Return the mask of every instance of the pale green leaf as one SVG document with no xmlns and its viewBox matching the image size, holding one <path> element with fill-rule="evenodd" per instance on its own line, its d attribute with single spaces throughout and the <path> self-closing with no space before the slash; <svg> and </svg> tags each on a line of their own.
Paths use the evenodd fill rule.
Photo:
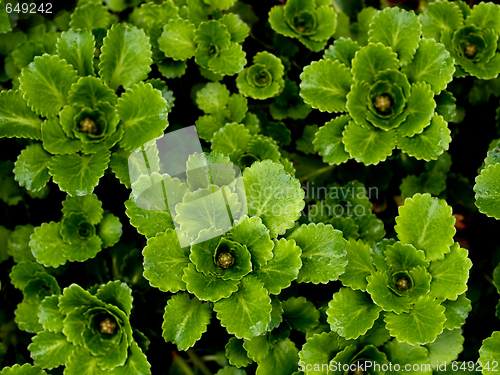
<svg viewBox="0 0 500 375">
<path fill-rule="evenodd" d="M 29 190 L 35 192 L 39 191 L 45 187 L 50 178 L 48 167 L 52 157 L 50 154 L 45 151 L 40 143 L 36 143 L 26 147 L 26 149 L 22 150 L 15 163 L 14 172 L 16 181 L 18 181 L 20 186 L 24 186 Z"/>
<path fill-rule="evenodd" d="M 80 76 L 95 75 L 93 63 L 94 59 L 95 42 L 93 34 L 89 31 L 85 30 L 69 30 L 61 33 L 57 43 L 57 54 L 73 66 Z"/>
<path fill-rule="evenodd" d="M 480 354 L 478 362 L 481 362 L 482 366 L 482 373 L 485 375 L 492 375 L 497 373 L 496 366 L 500 357 L 500 331 L 494 331 L 490 337 L 483 340 L 481 348 L 479 350 L 479 354 Z"/>
<path fill-rule="evenodd" d="M 447 300 L 441 304 L 446 307 L 445 314 L 447 319 L 444 325 L 445 328 L 449 330 L 459 328 L 464 324 L 467 317 L 469 313 L 472 309 L 471 302 L 465 295 L 465 293 L 458 297 L 455 301 Z"/>
<path fill-rule="evenodd" d="M 445 259 L 432 262 L 429 267 L 429 271 L 432 277 L 431 289 L 430 294 L 438 298 L 443 298 L 452 300 L 456 300 L 458 296 L 464 293 L 467 289 L 467 283 L 469 276 L 469 271 L 472 266 L 472 262 L 468 257 L 468 250 L 461 248 L 458 242 L 457 242 L 452 245 L 449 253 L 445 255 Z"/>
<path fill-rule="evenodd" d="M 296 279 L 302 264 L 300 257 L 301 253 L 301 249 L 295 245 L 295 241 L 282 238 L 278 241 L 274 240 L 273 258 L 268 261 L 267 264 L 260 266 L 254 274 L 258 276 L 260 280 L 264 283 L 264 287 L 268 290 L 270 294 L 279 294 L 281 290 L 290 286 L 291 282 Z"/>
<path fill-rule="evenodd" d="M 38 114 L 47 117 L 52 117 L 58 114 L 61 109 L 67 104 L 67 95 L 72 84 L 77 81 L 77 73 L 66 61 L 57 56 L 52 56 L 45 54 L 41 56 L 37 56 L 29 66 L 23 69 L 19 78 L 20 82 L 20 90 L 24 93 L 24 98 L 32 109 Z"/>
<path fill-rule="evenodd" d="M 10 138 L 14 137 L 19 138 L 27 138 L 41 140 L 41 119 L 29 108 L 27 103 L 23 98 L 23 94 L 20 90 L 12 91 L 14 90 L 4 91 L 6 90 L 0 92 L 0 137 L 5 137 Z"/>
<path fill-rule="evenodd" d="M 28 347 L 35 364 L 47 369 L 51 369 L 59 366 L 65 364 L 72 353 L 74 349 L 74 345 L 67 341 L 66 337 L 61 333 L 57 333 L 46 331 L 42 331 L 32 338 L 32 342 Z"/>
<path fill-rule="evenodd" d="M 373 83 L 376 76 L 380 71 L 388 69 L 394 70 L 398 70 L 399 66 L 397 55 L 390 47 L 385 46 L 381 43 L 370 43 L 357 52 L 352 62 L 352 73 L 355 81 L 365 81 L 370 84 Z"/>
<path fill-rule="evenodd" d="M 358 289 L 362 291 L 366 291 L 367 284 L 366 277 L 375 272 L 375 268 L 373 266 L 370 254 L 370 246 L 359 240 L 357 241 L 349 240 L 346 245 L 347 265 L 345 271 L 345 273 L 340 276 L 340 279 L 344 285 L 354 289 Z"/>
<path fill-rule="evenodd" d="M 371 328 L 379 316 L 382 309 L 367 298 L 361 291 L 357 291 L 347 288 L 341 288 L 338 292 L 333 295 L 333 299 L 329 303 L 326 312 L 328 316 L 327 320 L 331 329 L 346 339 L 355 339 L 364 334 Z"/>
<path fill-rule="evenodd" d="M 452 211 L 451 207 L 447 205 L 445 201 L 430 196 L 430 194 L 416 194 L 411 198 L 407 198 L 404 205 L 399 208 L 399 215 L 396 219 L 396 223 L 395 230 L 402 243 L 412 245 L 419 250 L 423 250 L 426 254 L 426 259 L 432 261 L 440 259 L 444 259 L 444 254 L 450 253 L 450 247 L 454 242 L 453 237 L 456 231 L 454 227 L 455 219 L 452 215 Z"/>
<path fill-rule="evenodd" d="M 431 343 L 424 345 L 428 350 L 428 354 L 432 368 L 436 369 L 438 365 L 444 363 L 449 363 L 456 360 L 463 349 L 464 338 L 461 333 L 461 329 L 456 329 L 452 330 L 445 330 Z"/>
<path fill-rule="evenodd" d="M 398 7 L 386 8 L 382 11 L 377 12 L 370 25 L 369 36 L 369 43 L 382 43 L 383 45 L 391 47 L 394 52 L 397 53 L 400 64 L 405 65 L 411 61 L 415 53 L 419 43 L 421 34 L 421 26 L 418 18 L 413 11 L 407 11 Z"/>
<path fill-rule="evenodd" d="M 270 160 L 265 160 L 261 162 L 255 162 L 251 167 L 246 169 L 243 173 L 249 215 L 259 216 L 270 232 L 270 236 L 274 238 L 279 234 L 284 234 L 286 230 L 292 228 L 295 222 L 300 216 L 300 212 L 303 208 L 305 204 L 303 199 L 304 195 L 304 191 L 300 188 L 300 182 L 285 171 L 283 165 L 275 163 Z"/>
<path fill-rule="evenodd" d="M 164 319 L 162 327 L 163 332 L 162 335 L 165 340 L 176 344 L 179 350 L 186 350 L 194 345 L 201 337 L 206 330 L 210 321 L 212 309 L 209 304 L 201 301 L 195 297 L 191 298 L 188 293 L 179 293 L 170 298 L 165 308 Z"/>
<path fill-rule="evenodd" d="M 116 24 L 111 27 L 103 41 L 99 67 L 99 74 L 104 82 L 108 84 L 111 88 L 116 90 L 120 85 L 127 89 L 140 81 L 146 79 L 148 74 L 151 70 L 152 58 L 151 46 L 149 40 L 144 31 L 135 27 L 131 27 L 120 24 Z"/>
<path fill-rule="evenodd" d="M 353 121 L 349 121 L 348 125 L 344 128 L 343 135 L 343 141 L 346 151 L 358 162 L 368 165 L 376 165 L 386 160 L 388 156 L 392 155 L 394 149 L 396 145 L 397 133 L 393 130 L 388 131 L 380 129 L 368 129 L 358 124 Z"/>
<path fill-rule="evenodd" d="M 168 113 L 166 100 L 162 96 L 160 91 L 155 89 L 148 83 L 141 82 L 129 89 L 119 98 L 116 109 L 119 116 L 125 128 L 123 137 L 119 144 L 124 148 L 128 150 L 133 150 L 154 139 L 161 136 L 168 125 L 167 115 Z"/>
<path fill-rule="evenodd" d="M 343 132 L 351 117 L 348 116 L 341 116 L 328 122 L 322 127 L 318 131 L 315 135 L 313 143 L 315 149 L 323 159 L 324 163 L 335 164 L 340 164 L 345 162 L 349 159 L 350 155 L 345 151 L 345 147 L 342 141 L 343 137 Z"/>
<path fill-rule="evenodd" d="M 476 177 L 474 186 L 475 198 L 475 203 L 479 210 L 481 212 L 490 217 L 493 217 L 500 221 L 500 182 L 498 177 L 500 174 L 500 163 L 493 164 L 482 170 L 480 175 Z"/>
<path fill-rule="evenodd" d="M 146 246 L 143 250 L 144 262 L 144 277 L 149 281 L 151 285 L 158 288 L 163 291 L 168 291 L 175 292 L 186 289 L 186 285 L 182 279 L 184 269 L 190 263 L 189 256 L 189 247 L 181 248 L 178 240 L 176 231 L 169 229 L 165 233 L 160 233 L 149 239 Z"/>
<path fill-rule="evenodd" d="M 228 332 L 233 334 L 238 338 L 250 338 L 257 336 L 266 331 L 267 326 L 271 319 L 271 301 L 269 296 L 261 281 L 255 276 L 250 275 L 242 278 L 238 291 L 234 292 L 229 298 L 222 299 L 214 303 L 214 309 L 217 313 L 217 318 L 221 321 L 221 325 L 226 328 Z"/>
<path fill-rule="evenodd" d="M 72 196 L 79 196 L 91 194 L 106 170 L 111 154 L 109 151 L 104 151 L 94 154 L 80 156 L 76 154 L 70 155 L 55 155 L 49 163 L 49 172 L 52 176 L 54 181 L 58 184 L 60 189 Z"/>
<path fill-rule="evenodd" d="M 315 284 L 322 283 L 326 284 L 330 281 L 338 280 L 340 275 L 344 273 L 345 268 L 348 261 L 346 257 L 346 241 L 342 236 L 342 232 L 333 228 L 331 225 L 322 223 L 316 224 L 312 223 L 308 225 L 304 224 L 293 231 L 287 238 L 289 240 L 295 240 L 297 244 L 302 250 L 302 266 L 299 272 L 297 282 L 311 282 Z"/>
<path fill-rule="evenodd" d="M 163 28 L 163 31 L 158 41 L 160 49 L 169 57 L 176 61 L 181 60 L 186 60 L 194 56 L 196 49 L 196 45 L 194 41 L 194 34 L 196 27 L 190 21 L 179 18 L 170 20 Z"/>
<path fill-rule="evenodd" d="M 396 337 L 397 341 L 402 341 L 414 345 L 423 345 L 434 341 L 439 334 L 443 331 L 443 325 L 446 319 L 444 312 L 445 308 L 440 304 L 438 300 L 434 299 L 428 295 L 420 298 L 409 312 L 398 315 L 392 312 L 386 313 L 384 320 L 391 335 Z"/>
<path fill-rule="evenodd" d="M 300 76 L 301 81 L 300 86 L 300 95 L 305 102 L 318 109 L 323 112 L 346 112 L 346 97 L 353 83 L 353 79 L 351 73 L 347 67 L 339 61 L 327 60 L 321 60 L 312 63 L 304 69 Z"/>
<path fill-rule="evenodd" d="M 64 252 L 68 245 L 64 243 L 60 234 L 61 223 L 51 222 L 49 223 L 43 223 L 40 227 L 36 227 L 29 244 L 32 250 L 32 252 L 38 262 L 46 266 L 55 267 L 64 264 L 67 260 L 64 254 Z"/>
</svg>

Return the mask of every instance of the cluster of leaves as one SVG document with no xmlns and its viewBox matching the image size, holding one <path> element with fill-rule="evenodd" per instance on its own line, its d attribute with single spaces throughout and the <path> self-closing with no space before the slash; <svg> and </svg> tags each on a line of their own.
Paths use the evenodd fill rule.
<svg viewBox="0 0 500 375">
<path fill-rule="evenodd" d="M 0 229 L 0 355 L 1 375 L 81 374 L 146 375 L 166 370 L 161 344 L 173 353 L 168 372 L 177 375 L 197 373 L 224 375 L 264 374 L 287 375 L 346 373 L 344 365 L 357 365 L 355 373 L 396 374 L 395 365 L 422 365 L 420 374 L 443 370 L 438 365 L 472 357 L 484 363 L 483 374 L 494 374 L 493 363 L 500 358 L 500 331 L 490 329 L 475 346 L 463 346 L 471 331 L 465 320 L 481 308 L 480 283 L 467 287 L 475 272 L 467 249 L 472 248 L 463 234 L 471 217 L 484 216 L 500 220 L 500 140 L 491 141 L 487 156 L 477 173 L 462 166 L 470 161 L 449 144 L 468 135 L 466 111 L 500 93 L 500 6 L 486 1 L 471 8 L 462 1 L 423 2 L 412 9 L 385 6 L 364 7 L 365 1 L 290 0 L 256 6 L 237 0 L 80 0 L 75 8 L 51 18 L 3 13 L 5 1 L 0 2 L 0 136 L 7 160 L 0 162 Z M 193 152 L 193 138 L 176 136 L 174 132 L 194 123 L 202 143 Z M 389 371 L 358 367 L 366 361 L 393 365 Z M 500 291 L 500 264 L 493 273 L 490 285 Z M 162 137 L 170 137 L 176 148 L 165 147 Z M 485 124 L 485 138 L 492 139 L 492 131 Z M 498 250 L 491 263 L 500 261 Z M 189 361 L 177 353 L 186 351 Z"/>
</svg>

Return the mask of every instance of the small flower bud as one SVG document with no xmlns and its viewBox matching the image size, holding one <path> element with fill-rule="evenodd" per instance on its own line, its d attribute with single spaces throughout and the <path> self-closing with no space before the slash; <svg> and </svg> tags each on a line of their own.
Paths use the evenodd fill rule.
<svg viewBox="0 0 500 375">
<path fill-rule="evenodd" d="M 234 264 L 234 258 L 232 254 L 228 253 L 220 253 L 217 260 L 217 265 L 225 269 L 232 267 Z"/>
</svg>

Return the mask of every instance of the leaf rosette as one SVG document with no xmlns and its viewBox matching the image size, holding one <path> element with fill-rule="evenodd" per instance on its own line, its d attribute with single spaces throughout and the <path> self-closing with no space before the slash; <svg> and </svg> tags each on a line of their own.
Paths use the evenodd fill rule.
<svg viewBox="0 0 500 375">
<path fill-rule="evenodd" d="M 500 72 L 500 56 L 498 43 L 500 34 L 500 6 L 496 4 L 483 2 L 474 6 L 468 14 L 464 14 L 457 3 L 451 2 L 446 2 L 442 4 L 430 4 L 427 10 L 420 17 L 423 27 L 424 36 L 428 38 L 434 38 L 442 43 L 454 59 L 456 64 L 461 68 L 459 73 L 461 77 L 468 75 L 487 80 L 496 78 Z"/>
<path fill-rule="evenodd" d="M 433 160 L 446 150 L 451 140 L 450 132 L 444 119 L 435 112 L 436 106 L 435 95 L 439 94 L 451 81 L 455 69 L 453 59 L 443 46 L 431 39 L 422 38 L 421 27 L 417 16 L 412 12 L 407 12 L 397 8 L 388 8 L 374 15 L 369 32 L 369 43 L 361 49 L 357 43 L 342 38 L 336 41 L 322 60 L 305 67 L 301 77 L 300 94 L 304 101 L 320 111 L 335 112 L 349 112 L 346 120 L 327 123 L 316 135 L 316 150 L 322 154 L 325 161 L 331 164 L 339 164 L 346 161 L 347 155 L 366 165 L 377 164 L 391 155 L 396 147 L 416 159 Z M 333 144 L 325 155 L 324 144 Z"/>
<path fill-rule="evenodd" d="M 265 51 L 256 54 L 253 59 L 253 65 L 245 69 L 239 73 L 236 82 L 238 89 L 243 95 L 251 97 L 255 99 L 265 99 L 276 96 L 283 90 L 285 83 L 283 78 L 284 72 L 284 67 L 279 58 Z"/>
<path fill-rule="evenodd" d="M 285 5 L 273 7 L 269 14 L 269 21 L 273 30 L 278 33 L 287 37 L 296 38 L 310 50 L 317 52 L 324 48 L 327 42 L 335 32 L 337 24 L 337 15 L 328 1 L 320 0 L 305 1 L 299 0 L 290 0 Z"/>
<path fill-rule="evenodd" d="M 40 321 L 44 329 L 33 337 L 29 349 L 37 365 L 49 369 L 63 365 L 67 366 L 63 372 L 70 374 L 76 374 L 81 371 L 82 359 L 101 371 L 109 371 L 116 374 L 140 369 L 140 373 L 149 374 L 149 364 L 143 352 L 138 347 L 133 338 L 129 318 L 132 307 L 132 297 L 130 287 L 116 280 L 100 286 L 91 293 L 74 284 L 64 289 L 62 295 L 46 298 L 42 303 L 39 314 Z"/>
<path fill-rule="evenodd" d="M 468 313 L 466 300 L 458 299 L 467 289 L 467 281 L 472 263 L 468 257 L 468 252 L 453 241 L 455 230 L 451 208 L 443 201 L 426 194 L 416 194 L 411 198 L 407 198 L 404 205 L 400 207 L 395 229 L 399 241 L 385 239 L 374 246 L 369 246 L 361 241 L 348 240 L 346 247 L 347 265 L 340 279 L 346 287 L 334 295 L 326 312 L 331 329 L 347 339 L 356 339 L 372 327 L 380 312 L 384 311 L 383 319 L 390 334 L 400 341 L 415 345 L 431 344 L 445 329 L 453 329 L 464 323 L 463 316 Z M 363 314 L 359 319 L 352 320 L 353 314 Z M 462 317 L 456 316 L 455 310 L 461 311 Z M 369 297 L 361 292 L 368 292 Z"/>
</svg>

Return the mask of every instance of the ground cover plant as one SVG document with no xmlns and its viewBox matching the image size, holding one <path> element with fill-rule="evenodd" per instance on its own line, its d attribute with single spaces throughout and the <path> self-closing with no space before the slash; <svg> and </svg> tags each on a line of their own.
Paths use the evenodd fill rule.
<svg viewBox="0 0 500 375">
<path fill-rule="evenodd" d="M 398 374 L 469 373 L 497 374 L 500 369 L 500 162 L 500 5 L 493 1 L 343 0 L 281 0 L 262 2 L 243 0 L 82 0 L 64 3 L 0 0 L 0 375 L 145 375 L 149 374 L 202 375 Z"/>
</svg>

